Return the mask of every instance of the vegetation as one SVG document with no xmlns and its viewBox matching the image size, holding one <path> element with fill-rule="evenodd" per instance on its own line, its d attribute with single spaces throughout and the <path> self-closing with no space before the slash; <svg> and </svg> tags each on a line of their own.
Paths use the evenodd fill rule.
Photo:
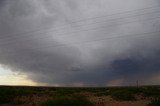
<svg viewBox="0 0 160 106">
<path fill-rule="evenodd" d="M 112 98 L 118 100 L 135 100 L 135 98 L 133 94 L 131 94 L 133 93 L 128 91 L 122 90 L 118 90 L 120 91 L 116 91 L 111 94 Z"/>
<path fill-rule="evenodd" d="M 145 97 L 156 97 L 160 96 L 160 89 L 158 88 L 147 88 L 142 91 L 142 92 Z"/>
<path fill-rule="evenodd" d="M 152 102 L 147 105 L 149 106 L 160 106 L 160 98 L 155 98 L 151 101 Z"/>
<path fill-rule="evenodd" d="M 93 104 L 85 98 L 83 97 L 78 97 L 64 96 L 58 96 L 56 97 L 55 97 L 51 99 L 49 99 L 43 103 L 42 104 L 41 106 L 93 106 Z"/>
<path fill-rule="evenodd" d="M 39 105 L 46 106 L 58 106 L 55 104 L 61 104 L 60 106 L 64 105 L 69 104 L 69 106 L 90 106 L 94 104 L 101 104 L 107 98 L 113 99 L 113 101 L 118 101 L 123 100 L 124 102 L 131 101 L 133 102 L 142 100 L 146 100 L 148 105 L 149 106 L 157 106 L 156 104 L 160 105 L 158 104 L 160 100 L 156 99 L 160 97 L 160 87 L 158 86 L 154 86 L 146 87 L 148 86 L 138 87 L 107 87 L 109 88 L 101 87 L 98 88 L 94 87 L 86 88 L 80 87 L 78 88 L 70 87 L 23 87 L 9 86 L 11 87 L 5 86 L 1 86 L 0 89 L 0 105 L 5 104 L 8 106 L 19 105 L 27 104 L 29 106 L 34 106 L 32 105 L 41 106 Z M 156 98 L 153 101 L 152 98 Z M 150 105 L 148 103 L 151 101 Z M 93 104 L 89 103 L 92 102 Z"/>
<path fill-rule="evenodd" d="M 22 96 L 32 94 L 30 93 L 32 92 L 27 89 L 21 89 L 11 88 L 4 87 L 0 88 L 0 104 L 8 103 L 12 102 L 14 98 L 18 96 Z"/>
</svg>

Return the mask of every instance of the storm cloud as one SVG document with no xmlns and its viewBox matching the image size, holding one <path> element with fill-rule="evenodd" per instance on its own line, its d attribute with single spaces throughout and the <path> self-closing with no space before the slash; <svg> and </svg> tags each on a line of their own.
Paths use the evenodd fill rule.
<svg viewBox="0 0 160 106">
<path fill-rule="evenodd" d="M 135 81 L 139 80 L 141 84 L 160 84 L 160 80 L 155 78 L 160 77 L 160 10 L 160 0 L 82 0 L 9 0 L 0 0 L 0 64 L 10 69 L 14 72 L 23 73 L 30 79 L 38 83 L 45 83 L 50 86 L 54 85 L 67 86 L 95 86 L 118 85 L 134 85 Z"/>
</svg>

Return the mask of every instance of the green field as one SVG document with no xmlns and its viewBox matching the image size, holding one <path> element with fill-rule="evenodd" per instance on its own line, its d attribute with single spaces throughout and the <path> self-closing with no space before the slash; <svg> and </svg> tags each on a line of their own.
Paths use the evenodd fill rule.
<svg viewBox="0 0 160 106">
<path fill-rule="evenodd" d="M 1 86 L 0 89 L 0 106 L 160 106 L 160 87 L 158 86 L 151 86 L 131 87 L 75 87 L 77 88 L 71 87 L 37 87 L 17 86 Z"/>
</svg>

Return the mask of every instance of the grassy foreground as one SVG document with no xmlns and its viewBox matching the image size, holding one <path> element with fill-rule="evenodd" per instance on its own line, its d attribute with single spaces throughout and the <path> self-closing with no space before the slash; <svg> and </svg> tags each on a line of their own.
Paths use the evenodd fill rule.
<svg viewBox="0 0 160 106">
<path fill-rule="evenodd" d="M 113 87 L 93 88 L 95 87 L 89 88 L 76 88 L 68 87 L 70 88 L 60 87 L 31 87 L 5 86 L 1 86 L 0 89 L 0 106 L 160 106 L 160 87 L 158 86 L 153 86 L 133 87 Z"/>
</svg>

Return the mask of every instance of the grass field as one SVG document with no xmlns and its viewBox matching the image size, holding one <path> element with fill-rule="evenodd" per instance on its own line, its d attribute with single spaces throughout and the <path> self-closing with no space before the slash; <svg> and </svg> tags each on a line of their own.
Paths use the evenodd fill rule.
<svg viewBox="0 0 160 106">
<path fill-rule="evenodd" d="M 38 87 L 12 86 L 1 86 L 0 89 L 0 106 L 160 106 L 160 87 L 158 86 L 152 86 L 132 87 L 101 87 L 83 88 L 61 87 Z"/>
</svg>

